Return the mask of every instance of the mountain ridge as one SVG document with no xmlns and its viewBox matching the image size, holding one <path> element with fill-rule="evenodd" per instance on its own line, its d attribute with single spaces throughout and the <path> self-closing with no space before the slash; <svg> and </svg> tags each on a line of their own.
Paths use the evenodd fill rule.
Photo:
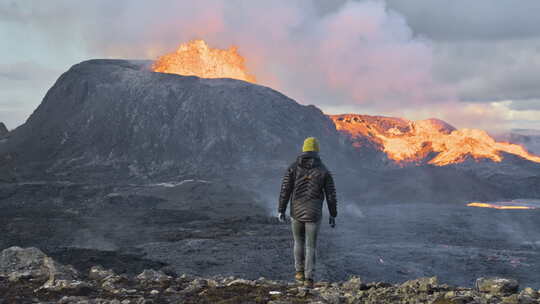
<svg viewBox="0 0 540 304">
<path fill-rule="evenodd" d="M 495 162 L 501 162 L 503 158 L 500 153 L 504 152 L 517 155 L 532 162 L 540 163 L 540 157 L 529 152 L 520 145 L 502 142 L 498 142 L 485 131 L 478 129 L 457 129 L 443 120 L 433 118 L 415 121 L 397 117 L 375 116 L 349 113 L 349 114 L 328 115 L 336 123 L 336 127 L 341 133 L 351 137 L 354 146 L 358 148 L 369 144 L 385 152 L 389 158 L 401 165 L 433 164 L 439 166 L 461 163 L 470 157 L 477 160 L 488 159 Z"/>
<path fill-rule="evenodd" d="M 0 139 L 6 136 L 9 132 L 9 131 L 3 122 L 0 122 Z"/>
</svg>

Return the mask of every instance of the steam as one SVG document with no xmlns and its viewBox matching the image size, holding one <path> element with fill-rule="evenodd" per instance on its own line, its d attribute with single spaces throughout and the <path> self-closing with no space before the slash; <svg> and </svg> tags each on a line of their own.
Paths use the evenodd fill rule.
<svg viewBox="0 0 540 304">
<path fill-rule="evenodd" d="M 447 91 L 432 81 L 432 51 L 428 42 L 421 39 L 414 38 L 403 17 L 386 9 L 384 3 L 379 1 L 366 1 L 364 2 L 348 2 L 336 11 L 322 16 L 317 16 L 309 3 L 303 3 L 301 8 L 275 4 L 271 7 L 260 7 L 260 3 L 243 8 L 251 13 L 246 18 L 236 19 L 234 23 L 224 23 L 224 33 L 229 33 L 240 48 L 254 72 L 263 84 L 269 85 L 284 92 L 302 103 L 312 103 L 339 110 L 339 106 L 349 104 L 360 105 L 364 108 L 389 109 L 399 106 L 451 100 Z M 272 16 L 264 18 L 260 15 Z"/>
<path fill-rule="evenodd" d="M 12 18 L 47 30 L 46 34 L 62 49 L 72 48 L 74 39 L 81 40 L 89 57 L 140 58 L 152 59 L 175 50 L 180 43 L 195 39 L 204 39 L 211 47 L 224 49 L 236 45 L 241 56 L 245 57 L 248 71 L 257 77 L 257 82 L 278 90 L 304 104 L 315 104 L 328 113 L 351 112 L 405 116 L 411 119 L 441 118 L 458 127 L 480 126 L 485 120 L 487 126 L 492 126 L 494 121 L 500 122 L 504 113 L 489 111 L 490 105 L 476 106 L 482 109 L 467 116 L 460 114 L 469 112 L 457 100 L 454 90 L 436 79 L 433 72 L 434 50 L 429 40 L 414 35 L 403 16 L 387 8 L 385 1 L 370 0 L 362 1 L 344 1 L 330 11 L 321 12 L 322 5 L 314 1 L 259 1 L 221 0 L 138 2 L 123 0 L 113 2 L 101 0 L 75 5 L 70 1 L 60 2 L 54 6 L 36 4 L 31 14 L 23 9 L 12 14 Z M 65 18 L 56 18 L 60 10 Z M 66 22 L 77 26 L 66 27 Z"/>
<path fill-rule="evenodd" d="M 232 44 L 238 46 L 240 54 L 245 57 L 249 71 L 256 75 L 258 82 L 276 89 L 304 104 L 315 104 L 330 112 L 339 112 L 351 105 L 364 112 L 382 112 L 398 107 L 402 108 L 428 103 L 438 103 L 454 100 L 450 90 L 435 82 L 432 71 L 433 61 L 433 52 L 429 41 L 415 36 L 402 16 L 388 9 L 383 1 L 348 1 L 332 12 L 319 13 L 313 1 L 277 1 L 265 2 L 245 1 L 205 0 L 185 2 L 162 1 L 158 5 L 123 1 L 113 3 L 101 1 L 97 11 L 95 4 L 86 10 L 97 14 L 92 24 L 102 24 L 108 28 L 82 27 L 83 37 L 92 37 L 86 41 L 88 50 L 97 56 L 111 57 L 156 59 L 160 55 L 174 51 L 179 44 L 194 39 L 204 39 L 211 47 L 227 48 Z M 109 24 L 111 14 L 115 15 L 114 25 Z M 81 19 L 86 20 L 89 16 L 85 13 Z M 107 22 L 99 22 L 106 17 Z"/>
<path fill-rule="evenodd" d="M 342 207 L 343 211 L 341 212 L 343 213 L 354 218 L 361 219 L 366 217 L 364 213 L 362 211 L 359 206 L 353 203 L 345 203 Z"/>
<path fill-rule="evenodd" d="M 200 37 L 223 48 L 232 43 L 238 45 L 240 53 L 247 58 L 248 68 L 256 75 L 261 83 L 276 88 L 302 103 L 322 105 L 330 110 L 334 107 L 338 112 L 341 105 L 353 104 L 365 109 L 387 110 L 397 107 L 452 100 L 447 89 L 433 82 L 432 67 L 432 50 L 428 41 L 414 37 L 403 17 L 386 9 L 383 1 L 347 2 L 336 11 L 319 17 L 312 2 L 295 3 L 279 1 L 264 4 L 260 2 L 243 2 L 238 6 L 225 6 L 220 2 L 211 7 L 195 4 L 193 8 L 182 8 L 195 12 L 188 20 L 182 19 L 175 27 L 179 31 L 166 39 L 176 44 L 182 41 L 180 36 L 187 38 Z M 183 26 L 187 24 L 203 24 L 210 19 L 209 26 Z"/>
</svg>

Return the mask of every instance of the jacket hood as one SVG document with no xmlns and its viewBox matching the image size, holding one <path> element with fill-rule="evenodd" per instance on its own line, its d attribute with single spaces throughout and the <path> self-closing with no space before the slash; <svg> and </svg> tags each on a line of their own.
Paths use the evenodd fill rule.
<svg viewBox="0 0 540 304">
<path fill-rule="evenodd" d="M 301 167 L 303 168 L 308 169 L 320 166 L 321 161 L 318 152 L 310 151 L 308 152 L 302 152 L 297 158 L 297 164 Z"/>
</svg>

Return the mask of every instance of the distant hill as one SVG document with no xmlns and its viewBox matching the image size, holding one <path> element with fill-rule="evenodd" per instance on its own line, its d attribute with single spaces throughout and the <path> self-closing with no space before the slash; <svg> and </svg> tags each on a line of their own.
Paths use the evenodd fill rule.
<svg viewBox="0 0 540 304">
<path fill-rule="evenodd" d="M 497 141 L 486 132 L 478 129 L 462 129 L 458 130 L 449 124 L 439 119 L 429 119 L 417 121 L 412 121 L 402 118 L 353 114 L 330 115 L 338 130 L 352 138 L 354 147 L 371 146 L 385 152 L 389 158 L 402 165 L 432 164 L 438 166 L 442 166 L 462 163 L 471 159 L 479 160 L 488 159 L 494 162 L 501 162 L 504 158 L 503 153 L 515 155 L 532 162 L 540 163 L 540 156 L 532 154 L 518 144 Z"/>
<path fill-rule="evenodd" d="M 6 136 L 9 132 L 7 128 L 3 122 L 0 122 L 0 138 L 2 138 Z"/>
<path fill-rule="evenodd" d="M 508 132 L 501 134 L 495 136 L 498 140 L 511 142 L 512 143 L 521 144 L 531 152 L 540 155 L 540 130 L 528 129 L 513 129 Z"/>
</svg>

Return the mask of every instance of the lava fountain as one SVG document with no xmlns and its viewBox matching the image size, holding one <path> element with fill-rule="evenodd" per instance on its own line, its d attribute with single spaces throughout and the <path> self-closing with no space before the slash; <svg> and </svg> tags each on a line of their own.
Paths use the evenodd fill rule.
<svg viewBox="0 0 540 304">
<path fill-rule="evenodd" d="M 152 71 L 157 72 L 183 75 L 188 76 L 197 76 L 203 78 L 232 78 L 254 83 L 256 82 L 256 77 L 248 73 L 245 64 L 245 60 L 237 51 L 236 47 L 232 46 L 228 49 L 217 49 L 209 47 L 207 43 L 203 40 L 193 40 L 186 43 L 182 43 L 175 52 L 164 55 L 158 58 L 152 66 Z"/>
<path fill-rule="evenodd" d="M 418 121 L 411 121 L 401 118 L 352 114 L 329 115 L 338 130 L 350 135 L 353 140 L 353 145 L 358 148 L 364 145 L 371 145 L 383 151 L 389 158 L 401 165 L 412 163 L 428 163 L 433 165 L 442 166 L 454 164 L 462 162 L 469 158 L 477 160 L 486 159 L 496 162 L 501 162 L 503 158 L 503 152 L 519 156 L 530 161 L 540 163 L 540 156 L 533 155 L 527 151 L 520 145 L 496 141 L 483 130 L 471 129 L 462 129 L 458 130 L 445 122 L 437 119 L 430 119 Z M 245 65 L 245 60 L 237 51 L 235 45 L 225 49 L 212 48 L 203 40 L 193 40 L 181 44 L 176 51 L 159 57 L 152 66 L 152 71 L 157 72 L 184 75 L 192 75 L 204 78 L 231 78 L 256 83 L 255 75 L 249 74 Z"/>
</svg>

